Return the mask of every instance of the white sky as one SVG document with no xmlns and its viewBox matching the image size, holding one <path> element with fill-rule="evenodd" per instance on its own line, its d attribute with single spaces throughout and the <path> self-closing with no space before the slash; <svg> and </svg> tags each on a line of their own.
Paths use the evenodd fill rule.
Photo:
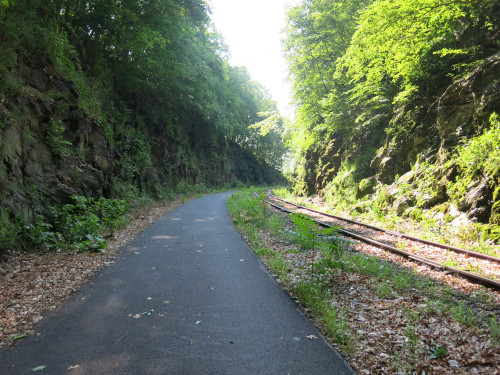
<svg viewBox="0 0 500 375">
<path fill-rule="evenodd" d="M 286 5 L 296 5 L 300 0 L 210 0 L 213 21 L 217 30 L 221 33 L 230 51 L 230 64 L 234 66 L 245 66 L 254 80 L 260 82 L 270 93 L 272 97 L 277 103 L 282 115 L 291 118 L 293 112 L 289 104 L 291 99 L 290 86 L 286 82 L 287 68 L 282 52 L 281 39 L 286 20 Z"/>
</svg>

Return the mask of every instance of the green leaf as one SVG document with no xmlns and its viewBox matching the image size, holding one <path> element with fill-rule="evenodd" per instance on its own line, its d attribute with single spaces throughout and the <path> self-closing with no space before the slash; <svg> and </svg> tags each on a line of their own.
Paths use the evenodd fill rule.
<svg viewBox="0 0 500 375">
<path fill-rule="evenodd" d="M 38 366 L 32 369 L 32 371 L 41 371 L 45 369 L 46 367 L 45 365 L 42 365 Z"/>
<path fill-rule="evenodd" d="M 17 341 L 30 336 L 26 333 L 21 335 L 11 337 L 11 341 Z"/>
</svg>

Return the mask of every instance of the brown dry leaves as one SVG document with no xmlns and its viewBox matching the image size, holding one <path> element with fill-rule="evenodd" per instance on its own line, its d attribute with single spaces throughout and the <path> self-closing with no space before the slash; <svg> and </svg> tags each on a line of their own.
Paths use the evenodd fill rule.
<svg viewBox="0 0 500 375">
<path fill-rule="evenodd" d="M 356 243 L 347 250 L 374 256 L 403 266 L 448 288 L 436 287 L 436 295 L 430 295 L 418 287 L 399 293 L 392 287 L 386 296 L 376 290 L 385 286 L 377 277 L 343 271 L 338 269 L 324 280 L 331 294 L 331 302 L 350 329 L 352 344 L 348 347 L 335 345 L 358 374 L 500 374 L 500 345 L 493 346 L 486 322 L 473 325 L 460 324 L 450 316 L 450 309 L 463 303 L 465 314 L 470 306 L 476 314 L 500 315 L 500 293 L 486 290 L 463 279 L 408 261 L 401 257 L 365 244 Z M 296 253 L 296 246 L 275 240 L 269 233 L 261 232 L 262 238 L 270 249 L 279 252 L 291 265 L 287 289 L 292 290 L 295 283 L 309 277 L 309 264 L 322 255 L 317 252 L 309 251 Z M 440 358 L 432 358 L 433 350 L 446 346 L 447 354 Z M 317 326 L 325 332 L 319 322 Z"/>
<path fill-rule="evenodd" d="M 13 345 L 17 339 L 33 333 L 34 324 L 41 320 L 45 311 L 54 309 L 83 284 L 89 281 L 98 270 L 112 263 L 120 248 L 135 238 L 140 232 L 163 216 L 172 209 L 180 205 L 180 201 L 174 201 L 167 204 L 150 207 L 135 212 L 127 228 L 116 232 L 114 238 L 108 241 L 107 253 L 103 255 L 70 252 L 42 253 L 11 252 L 0 266 L 0 349 Z"/>
<path fill-rule="evenodd" d="M 500 352 L 499 348 L 494 348 L 485 330 L 477 327 L 472 328 L 457 322 L 451 318 L 427 297 L 416 290 L 411 293 L 402 295 L 395 294 L 382 298 L 377 297 L 373 287 L 379 281 L 369 276 L 350 274 L 339 274 L 330 278 L 329 287 L 332 292 L 332 302 L 343 311 L 348 311 L 345 317 L 353 336 L 353 351 L 345 357 L 360 374 L 389 374 L 398 373 L 455 374 L 459 373 L 476 374 L 497 374 L 499 370 Z M 442 358 L 431 359 L 431 349 L 446 346 L 448 354 Z"/>
</svg>

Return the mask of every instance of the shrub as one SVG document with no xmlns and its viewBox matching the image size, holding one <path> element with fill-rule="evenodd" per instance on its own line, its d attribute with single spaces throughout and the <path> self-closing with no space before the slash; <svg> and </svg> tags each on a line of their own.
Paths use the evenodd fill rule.
<svg viewBox="0 0 500 375">
<path fill-rule="evenodd" d="M 21 235 L 23 228 L 23 221 L 21 217 L 12 213 L 10 209 L 4 208 L 0 208 L 0 255 L 7 250 L 11 250 L 19 246 Z"/>
<path fill-rule="evenodd" d="M 112 235 L 117 228 L 124 223 L 124 215 L 128 207 L 125 202 L 121 200 L 101 198 L 97 199 L 80 196 L 72 196 L 76 204 L 67 204 L 59 208 L 53 208 L 52 211 L 55 217 L 55 230 L 60 233 L 62 244 L 80 251 L 96 251 L 103 252 L 106 247 L 106 243 L 103 236 L 107 234 Z"/>
<path fill-rule="evenodd" d="M 500 120 L 497 114 L 493 113 L 490 117 L 491 127 L 481 135 L 471 139 L 457 148 L 456 152 L 448 163 L 447 167 L 457 166 L 459 170 L 459 175 L 456 180 L 448 183 L 447 187 L 449 196 L 457 201 L 464 197 L 468 190 L 469 185 L 483 176 L 487 175 L 494 190 L 494 200 L 498 201 L 500 193 Z"/>
</svg>

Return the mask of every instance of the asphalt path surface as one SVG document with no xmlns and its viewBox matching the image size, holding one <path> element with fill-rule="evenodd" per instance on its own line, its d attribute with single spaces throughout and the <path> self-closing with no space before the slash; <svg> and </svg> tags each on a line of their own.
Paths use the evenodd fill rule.
<svg viewBox="0 0 500 375">
<path fill-rule="evenodd" d="M 36 333 L 10 349 L 0 351 L 0 374 L 188 374 L 350 374 L 354 373 L 269 274 L 235 229 L 227 212 L 226 201 L 230 193 L 219 193 L 191 201 L 171 212 L 146 230 L 133 242 L 124 248 L 115 263 L 99 272 L 92 281 L 69 298 L 61 307 L 50 313 L 36 326 Z"/>
</svg>

